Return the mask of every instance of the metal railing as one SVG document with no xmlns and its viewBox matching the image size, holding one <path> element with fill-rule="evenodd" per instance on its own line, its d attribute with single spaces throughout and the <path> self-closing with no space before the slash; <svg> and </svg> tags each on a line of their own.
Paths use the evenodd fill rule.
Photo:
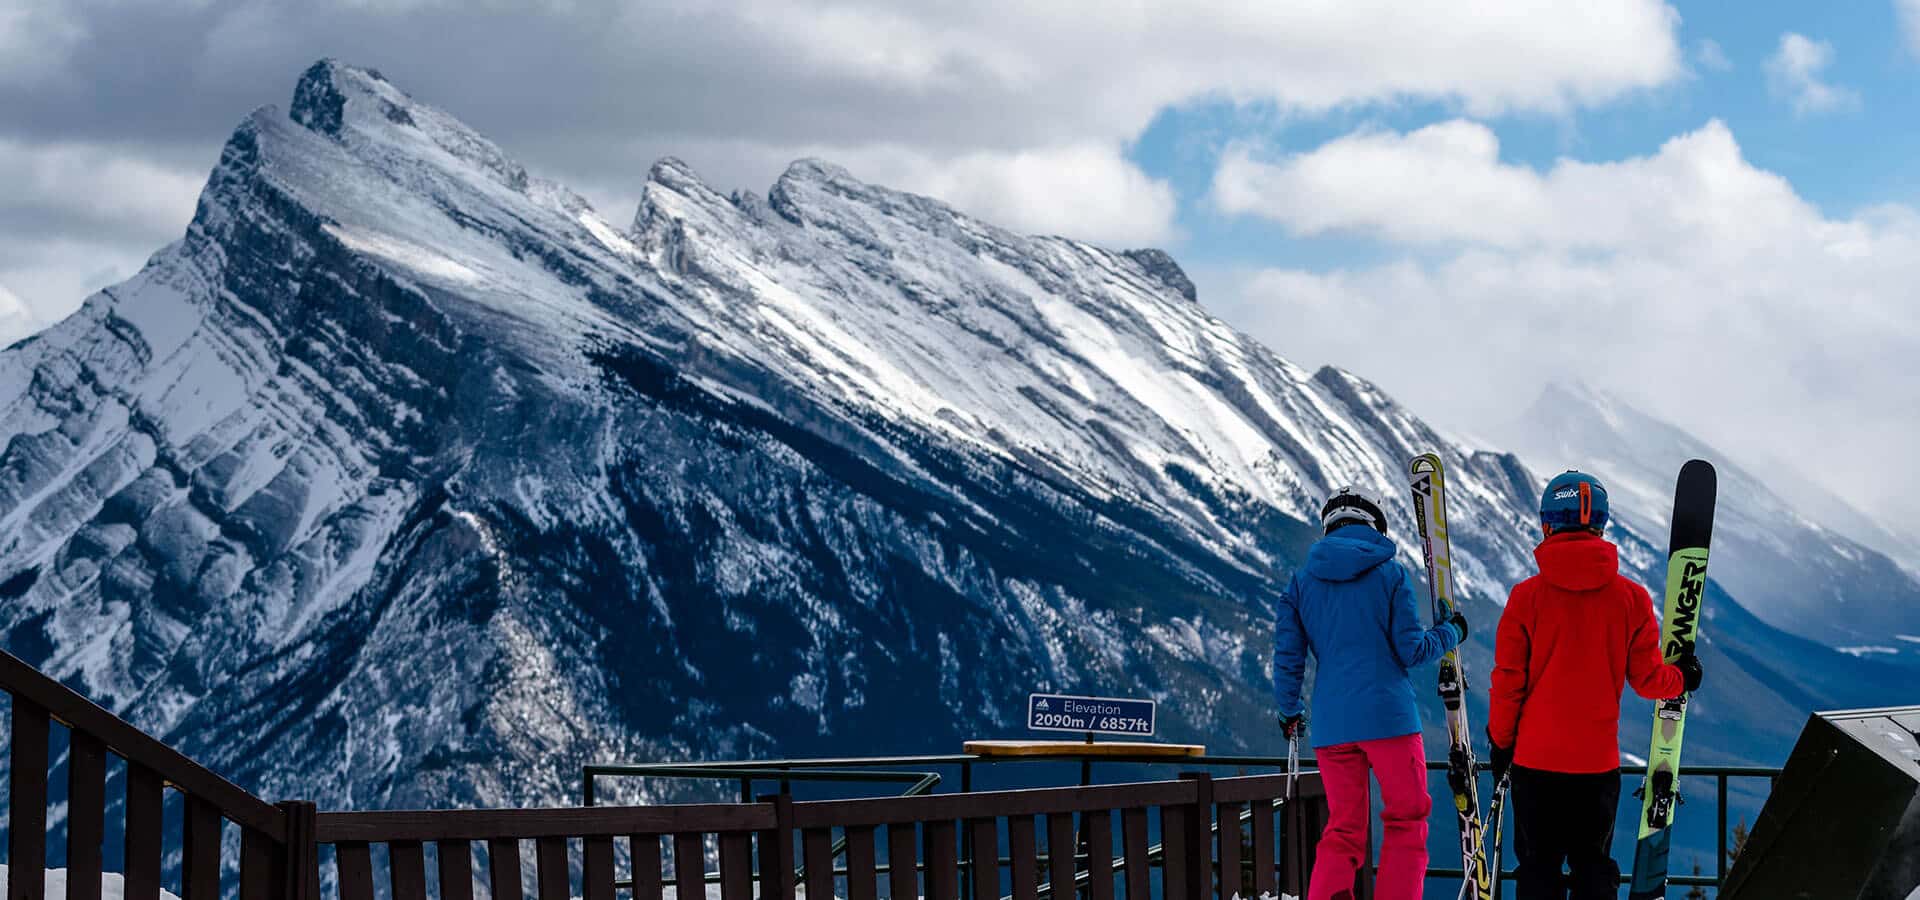
<svg viewBox="0 0 1920 900">
<path fill-rule="evenodd" d="M 1781 768 L 1749 766 L 1683 765 L 1679 773 L 1681 778 L 1692 776 L 1716 778 L 1717 834 L 1717 865 L 1713 876 L 1697 875 L 1670 875 L 1668 880 L 1671 885 L 1721 888 L 1728 871 L 1729 832 L 1728 825 L 1728 783 L 1730 778 L 1767 778 L 1771 784 L 1782 772 Z M 1502 859 L 1494 895 L 1497 900 L 1502 896 L 1504 883 L 1516 879 L 1517 871 L 1506 868 Z M 1426 878 L 1465 877 L 1462 868 L 1429 867 Z M 1646 766 L 1622 766 L 1619 771 L 1623 779 L 1645 776 Z M 1446 761 L 1429 760 L 1428 771 L 1446 771 Z M 1623 872 L 1620 877 L 1622 885 L 1631 882 L 1631 873 Z M 1482 762 L 1478 767 L 1480 771 L 1490 771 L 1490 764 Z"/>
<path fill-rule="evenodd" d="M 943 780 L 935 772 L 896 772 L 841 768 L 804 767 L 797 770 L 788 763 L 776 762 L 743 765 L 732 763 L 587 764 L 583 766 L 582 789 L 583 806 L 597 806 L 596 779 L 603 777 L 641 777 L 738 781 L 740 803 L 754 802 L 754 784 L 760 781 L 779 781 L 781 793 L 790 794 L 793 781 L 831 782 L 906 783 L 910 785 L 900 796 L 915 796 L 928 793 Z"/>
</svg>

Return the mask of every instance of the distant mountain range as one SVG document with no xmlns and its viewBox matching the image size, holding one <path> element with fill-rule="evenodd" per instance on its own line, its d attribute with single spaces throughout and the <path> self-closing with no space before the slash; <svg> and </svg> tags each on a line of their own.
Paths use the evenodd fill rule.
<svg viewBox="0 0 1920 900">
<path fill-rule="evenodd" d="M 1673 475 L 1689 457 L 1716 461 L 1720 488 L 1711 568 L 1712 576 L 1766 623 L 1849 651 L 1920 663 L 1920 578 L 1866 541 L 1897 551 L 1908 549 L 1899 537 L 1778 462 L 1753 471 L 1674 426 L 1644 414 L 1619 399 L 1580 385 L 1550 384 L 1525 415 L 1501 436 L 1542 474 L 1577 465 L 1589 468 L 1608 485 L 1618 517 L 1642 535 L 1664 535 L 1669 521 Z M 1789 492 L 1808 498 L 1847 526 L 1827 525 L 1784 497 Z"/>
<path fill-rule="evenodd" d="M 1359 483 L 1393 498 L 1396 537 L 1417 571 L 1400 466 L 1417 451 L 1439 450 L 1451 468 L 1456 570 L 1475 624 L 1468 664 L 1484 674 L 1505 588 L 1531 571 L 1539 477 L 1513 456 L 1452 444 L 1363 378 L 1338 369 L 1302 370 L 1209 315 L 1170 256 L 1004 232 L 932 200 L 865 184 L 825 162 L 796 162 L 766 194 L 719 194 L 673 159 L 652 167 L 637 215 L 625 228 L 372 71 L 322 61 L 301 76 L 289 109 L 256 111 L 229 138 L 185 236 L 52 328 L 0 351 L 0 636 L 8 648 L 263 794 L 358 808 L 565 802 L 585 761 L 956 750 L 963 738 L 1016 735 L 1025 692 L 1041 688 L 1158 698 L 1164 735 L 1228 751 L 1276 749 L 1267 668 L 1272 598 L 1314 537 L 1317 506 L 1334 487 Z M 1909 581 L 1881 557 L 1810 523 L 1781 525 L 1723 460 L 1726 550 L 1717 543 L 1705 647 L 1710 687 L 1697 698 L 1687 752 L 1702 761 L 1778 761 L 1809 709 L 1909 700 L 1910 670 L 1829 648 L 1920 634 Z M 1666 544 L 1659 501 L 1686 441 L 1623 415 L 1586 426 L 1579 455 L 1616 485 L 1625 563 L 1657 592 Z M 1838 602 L 1872 628 L 1816 629 Z M 1628 717 L 1627 746 L 1646 742 L 1645 705 Z"/>
</svg>

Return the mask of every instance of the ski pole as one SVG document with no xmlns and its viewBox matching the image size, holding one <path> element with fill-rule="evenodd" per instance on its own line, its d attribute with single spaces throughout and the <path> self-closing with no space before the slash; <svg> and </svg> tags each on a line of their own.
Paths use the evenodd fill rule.
<svg viewBox="0 0 1920 900">
<path fill-rule="evenodd" d="M 1299 765 L 1298 736 L 1288 738 L 1289 749 L 1288 754 L 1288 774 L 1286 788 L 1286 801 L 1291 802 L 1295 796 L 1295 784 L 1298 775 Z"/>
</svg>

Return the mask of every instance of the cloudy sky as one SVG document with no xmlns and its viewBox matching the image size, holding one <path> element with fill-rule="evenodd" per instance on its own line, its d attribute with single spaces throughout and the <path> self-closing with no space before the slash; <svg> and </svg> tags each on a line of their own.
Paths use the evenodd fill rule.
<svg viewBox="0 0 1920 900">
<path fill-rule="evenodd" d="M 1739 455 L 1783 457 L 1858 505 L 1902 525 L 1920 502 L 1920 468 L 1904 462 L 1920 426 L 1920 174 L 1920 0 L 1867 0 L 1848 4 L 1515 0 L 1440 3 L 1338 2 L 1030 3 L 548 0 L 537 5 L 429 0 L 314 0 L 307 2 L 0 0 L 0 344 L 55 321 L 181 232 L 222 140 L 252 107 L 284 103 L 300 70 L 321 55 L 378 68 L 406 90 L 467 120 L 532 166 L 590 196 L 612 220 L 625 220 L 652 159 L 673 153 L 720 186 L 763 190 L 792 158 L 823 156 L 870 180 L 931 194 L 1010 227 L 1173 251 L 1199 283 L 1204 304 L 1302 364 L 1337 363 L 1378 381 L 1437 423 L 1466 434 L 1491 433 L 1531 402 L 1544 378 L 1576 378 L 1617 393 Z"/>
</svg>

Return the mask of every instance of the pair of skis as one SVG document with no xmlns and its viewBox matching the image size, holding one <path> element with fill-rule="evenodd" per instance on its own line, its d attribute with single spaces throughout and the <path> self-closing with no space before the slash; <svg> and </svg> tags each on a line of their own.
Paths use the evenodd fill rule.
<svg viewBox="0 0 1920 900">
<path fill-rule="evenodd" d="M 1505 778 L 1496 783 L 1486 824 L 1480 819 L 1476 765 L 1464 700 L 1468 680 L 1457 647 L 1442 658 L 1439 667 L 1439 690 L 1446 713 L 1449 742 L 1447 777 L 1457 815 L 1465 876 L 1460 897 L 1493 900 L 1499 875 L 1502 823 L 1508 784 Z M 1710 463 L 1693 459 L 1683 466 L 1676 486 L 1663 619 L 1662 651 L 1668 663 L 1693 650 L 1698 637 L 1716 492 L 1716 474 Z M 1672 817 L 1678 801 L 1677 782 L 1687 699 L 1686 694 L 1657 704 L 1648 770 L 1641 794 L 1643 802 L 1630 895 L 1631 900 L 1653 900 L 1665 897 Z M 1451 615 L 1454 605 L 1444 492 L 1444 467 L 1437 454 L 1427 453 L 1410 460 L 1408 474 L 1436 623 Z M 1490 853 L 1485 839 L 1489 828 L 1493 837 Z"/>
<path fill-rule="evenodd" d="M 1493 900 L 1499 864 L 1489 864 L 1478 793 L 1477 766 L 1466 709 L 1467 674 L 1458 647 L 1447 652 L 1439 662 L 1438 688 L 1444 706 L 1448 734 L 1447 781 L 1452 792 L 1460 839 L 1465 877 L 1460 896 L 1477 900 Z M 1437 454 L 1429 453 L 1414 458 L 1407 466 L 1415 518 L 1421 541 L 1435 623 L 1446 620 L 1453 612 L 1454 598 L 1451 580 L 1451 561 L 1444 496 L 1445 480 L 1443 464 Z M 1504 785 L 1496 785 L 1492 820 L 1498 844 L 1500 810 L 1504 808 Z"/>
</svg>

